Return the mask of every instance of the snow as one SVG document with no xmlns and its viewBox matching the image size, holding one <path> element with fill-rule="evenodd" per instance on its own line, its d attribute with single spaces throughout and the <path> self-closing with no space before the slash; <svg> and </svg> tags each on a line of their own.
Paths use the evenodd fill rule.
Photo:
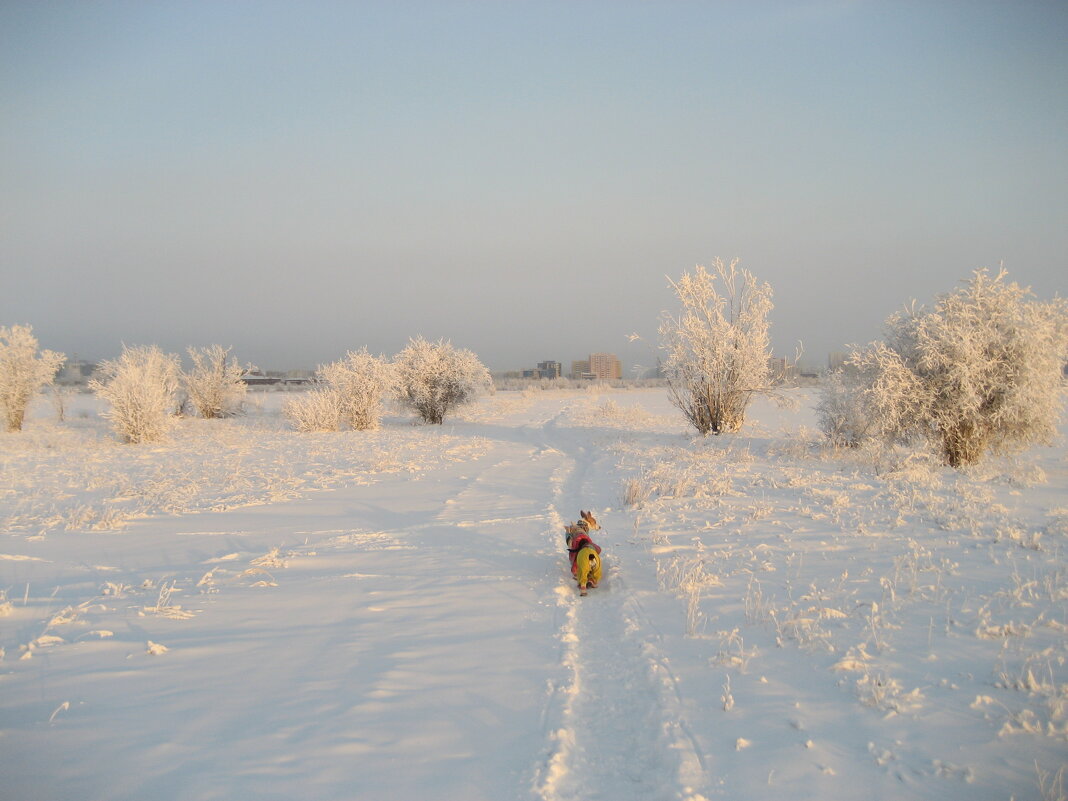
<svg viewBox="0 0 1068 801">
<path fill-rule="evenodd" d="M 248 416 L 223 420 L 182 419 L 165 444 L 134 446 L 116 443 L 91 396 L 72 397 L 62 424 L 39 402 L 22 432 L 0 436 L 0 794 L 11 799 L 478 799 L 593 800 L 820 798 L 1031 799 L 1064 797 L 1056 782 L 1068 745 L 1068 464 L 1064 442 L 959 473 L 922 455 L 833 452 L 816 437 L 813 393 L 798 389 L 796 410 L 756 404 L 739 434 L 694 439 L 661 388 L 636 390 L 499 392 L 435 427 L 388 416 L 378 431 L 303 435 L 290 430 L 278 410 L 286 393 L 250 393 Z M 607 569 L 602 585 L 580 599 L 569 576 L 561 534 L 582 508 L 595 511 Z"/>
</svg>

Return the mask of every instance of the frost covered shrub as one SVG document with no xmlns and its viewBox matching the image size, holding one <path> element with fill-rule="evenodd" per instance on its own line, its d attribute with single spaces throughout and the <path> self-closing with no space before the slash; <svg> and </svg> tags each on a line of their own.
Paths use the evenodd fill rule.
<svg viewBox="0 0 1068 801">
<path fill-rule="evenodd" d="M 819 399 L 815 409 L 819 428 L 835 447 L 857 447 L 866 439 L 870 437 L 871 427 L 871 417 L 864 405 L 864 391 L 858 377 L 847 374 L 840 369 L 826 376 L 819 390 Z"/>
<path fill-rule="evenodd" d="M 9 328 L 0 326 L 0 409 L 6 430 L 12 432 L 21 430 L 25 414 L 31 400 L 41 388 L 52 383 L 56 373 L 66 359 L 63 354 L 46 350 L 38 353 L 38 342 L 32 333 L 32 327 L 27 325 L 15 325 Z"/>
<path fill-rule="evenodd" d="M 326 432 L 337 431 L 341 428 L 342 414 L 342 403 L 340 393 L 334 388 L 321 385 L 285 402 L 282 407 L 282 413 L 293 425 L 296 430 L 302 432 Z"/>
<path fill-rule="evenodd" d="M 235 359 L 227 360 L 231 349 L 216 344 L 202 349 L 189 347 L 188 352 L 193 364 L 192 370 L 183 376 L 183 383 L 189 401 L 201 417 L 209 419 L 231 416 L 239 411 L 248 388 L 242 379 L 244 370 Z"/>
<path fill-rule="evenodd" d="M 471 402 L 481 394 L 492 390 L 492 381 L 489 372 L 472 351 L 456 348 L 446 340 L 431 343 L 420 337 L 411 340 L 395 359 L 397 374 L 397 398 L 402 405 L 412 409 L 427 423 L 441 424 L 446 414 L 458 406 Z"/>
<path fill-rule="evenodd" d="M 369 430 L 379 428 L 384 400 L 394 394 L 396 383 L 396 369 L 383 358 L 373 356 L 365 349 L 348 352 L 345 359 L 320 367 L 318 371 L 319 380 L 336 392 L 340 411 L 339 422 L 357 430 Z"/>
<path fill-rule="evenodd" d="M 283 413 L 298 431 L 307 432 L 337 431 L 344 427 L 360 430 L 374 429 L 379 426 L 383 403 L 396 390 L 396 370 L 383 358 L 371 356 L 364 348 L 357 352 L 349 351 L 345 359 L 318 367 L 316 388 L 283 404 Z"/>
<path fill-rule="evenodd" d="M 760 282 L 746 270 L 737 268 L 737 258 L 727 265 L 717 258 L 710 273 L 701 265 L 672 284 L 682 306 L 679 316 L 665 315 L 660 326 L 662 347 L 666 352 L 664 370 L 672 403 L 681 410 L 689 422 L 702 434 L 732 432 L 741 429 L 747 407 L 753 395 L 768 391 L 770 346 L 768 315 L 772 307 L 770 284 Z"/>
<path fill-rule="evenodd" d="M 165 354 L 156 346 L 124 347 L 119 359 L 102 362 L 89 386 L 98 396 L 109 404 L 109 409 L 101 415 L 109 419 L 114 430 L 125 443 L 153 442 L 163 438 L 173 423 L 176 394 L 179 388 L 181 372 L 178 355 Z"/>
<path fill-rule="evenodd" d="M 986 270 L 979 270 L 959 290 L 940 296 L 930 312 L 913 307 L 887 319 L 887 339 L 852 354 L 851 361 L 864 378 L 863 401 L 873 431 L 884 437 L 925 436 L 937 446 L 945 463 L 958 467 L 978 462 L 987 450 L 1010 451 L 1052 440 L 1063 399 L 1062 369 L 1068 349 L 1068 304 L 1062 299 L 1044 303 L 1028 299 L 1031 291 L 1005 279 L 1004 269 L 992 279 Z"/>
</svg>

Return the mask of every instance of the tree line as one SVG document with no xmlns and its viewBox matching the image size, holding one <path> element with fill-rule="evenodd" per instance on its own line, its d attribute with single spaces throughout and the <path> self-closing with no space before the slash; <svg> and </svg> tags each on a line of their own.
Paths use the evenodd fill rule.
<svg viewBox="0 0 1068 801">
<path fill-rule="evenodd" d="M 431 342 L 417 336 L 391 361 L 363 350 L 348 352 L 345 358 L 318 368 L 313 389 L 284 403 L 282 412 L 298 431 L 370 430 L 379 426 L 386 401 L 393 400 L 415 412 L 427 424 L 442 424 L 447 414 L 493 388 L 490 373 L 473 352 L 455 347 L 446 340 Z M 193 368 L 183 372 L 178 355 L 163 352 L 158 346 L 124 346 L 120 357 L 100 363 L 88 387 L 108 405 L 103 414 L 120 440 L 131 444 L 161 441 L 187 404 L 199 417 L 210 419 L 231 416 L 239 412 L 248 386 L 241 378 L 252 365 L 242 367 L 222 345 L 188 349 Z M 31 325 L 0 326 L 0 409 L 8 432 L 21 431 L 28 405 L 36 394 L 51 383 L 65 360 L 64 354 L 39 349 Z"/>
<path fill-rule="evenodd" d="M 816 408 L 821 431 L 836 446 L 857 447 L 870 442 L 890 444 L 928 442 L 948 466 L 961 467 L 980 461 L 987 452 L 1010 452 L 1052 440 L 1064 400 L 1064 366 L 1068 358 L 1068 303 L 1061 297 L 1044 303 L 1000 272 L 978 270 L 953 291 L 938 296 L 929 308 L 914 303 L 886 319 L 884 340 L 852 347 L 845 367 L 824 380 Z M 751 400 L 759 395 L 782 398 L 769 369 L 772 289 L 734 261 L 715 260 L 670 282 L 680 304 L 677 313 L 664 312 L 659 328 L 669 398 L 701 436 L 739 432 Z M 391 360 L 360 350 L 318 368 L 313 389 L 284 403 L 283 413 L 298 431 L 369 430 L 379 426 L 385 404 L 392 399 L 430 424 L 441 424 L 447 414 L 492 389 L 491 375 L 473 352 L 417 337 Z M 246 388 L 242 368 L 225 347 L 189 348 L 192 369 L 183 373 L 178 357 L 153 346 L 124 347 L 120 358 L 102 363 L 89 385 L 108 405 L 105 415 L 122 441 L 133 443 L 160 440 L 172 423 L 175 406 L 191 405 L 202 418 L 226 417 L 239 410 Z M 0 327 L 0 409 L 8 432 L 20 431 L 29 402 L 54 376 L 65 360 L 62 354 L 40 349 L 29 325 Z"/>
</svg>

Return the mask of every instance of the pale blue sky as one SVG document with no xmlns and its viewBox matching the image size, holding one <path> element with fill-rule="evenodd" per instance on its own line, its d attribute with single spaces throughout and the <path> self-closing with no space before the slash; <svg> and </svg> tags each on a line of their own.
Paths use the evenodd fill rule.
<svg viewBox="0 0 1068 801">
<path fill-rule="evenodd" d="M 361 346 L 392 355 L 413 335 L 452 338 L 497 370 L 615 350 L 628 363 L 651 364 L 658 316 L 675 305 L 666 280 L 716 256 L 735 257 L 774 288 L 773 339 L 781 353 L 804 341 L 808 358 L 823 363 L 829 350 L 878 337 L 883 319 L 912 298 L 928 301 L 983 266 L 1004 266 L 1042 297 L 1068 293 L 1068 5 L 1058 2 L 510 2 L 8 2 L 0 6 L 0 324 L 31 323 L 44 346 L 93 359 L 117 355 L 121 344 L 158 344 L 171 351 L 218 342 L 266 368 L 312 367 Z"/>
</svg>

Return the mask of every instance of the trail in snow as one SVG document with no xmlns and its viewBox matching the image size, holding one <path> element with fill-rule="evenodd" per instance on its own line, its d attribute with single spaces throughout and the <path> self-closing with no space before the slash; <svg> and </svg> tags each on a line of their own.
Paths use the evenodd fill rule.
<svg viewBox="0 0 1068 801">
<path fill-rule="evenodd" d="M 556 590 L 559 605 L 565 612 L 559 636 L 562 646 L 561 661 L 567 677 L 556 698 L 555 725 L 550 731 L 549 756 L 538 778 L 537 792 L 544 801 L 652 801 L 703 798 L 694 787 L 707 785 L 707 775 L 700 752 L 681 719 L 682 711 L 673 677 L 657 647 L 655 633 L 628 583 L 627 575 L 637 551 L 622 538 L 623 531 L 609 531 L 610 516 L 602 516 L 603 533 L 595 536 L 605 548 L 606 573 L 599 587 L 584 598 L 578 596 L 563 550 L 563 524 L 578 518 L 578 511 L 618 492 L 609 456 L 603 455 L 597 441 L 554 435 L 563 411 L 540 432 L 544 441 L 556 440 L 567 451 L 568 469 L 555 477 L 551 507 L 556 525 L 548 534 L 560 552 L 561 581 Z"/>
</svg>

